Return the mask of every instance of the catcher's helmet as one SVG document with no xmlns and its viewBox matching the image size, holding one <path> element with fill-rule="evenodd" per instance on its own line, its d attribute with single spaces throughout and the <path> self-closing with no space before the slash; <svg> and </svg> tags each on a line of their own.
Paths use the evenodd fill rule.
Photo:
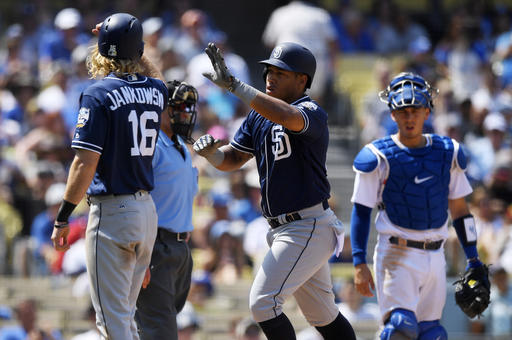
<svg viewBox="0 0 512 340">
<path fill-rule="evenodd" d="M 195 107 L 198 100 L 198 92 L 194 87 L 184 82 L 181 82 L 177 80 L 170 81 L 172 82 L 167 82 L 167 86 L 169 95 L 169 114 L 171 122 L 171 127 L 174 133 L 179 135 L 188 143 L 192 144 L 195 141 L 191 138 L 191 134 L 194 128 L 196 119 L 197 112 Z"/>
<path fill-rule="evenodd" d="M 393 78 L 387 88 L 379 93 L 380 100 L 388 104 L 391 110 L 394 110 L 406 107 L 424 107 L 432 109 L 433 107 L 433 98 L 438 94 L 438 89 L 431 87 L 430 85 L 425 79 L 418 75 L 410 72 L 402 72 Z"/>
<path fill-rule="evenodd" d="M 298 44 L 290 42 L 284 42 L 275 46 L 269 58 L 270 59 L 263 60 L 258 63 L 268 65 L 272 65 L 285 70 L 306 74 L 308 77 L 308 81 L 305 88 L 310 88 L 316 69 L 316 59 L 310 50 Z M 266 77 L 267 71 L 265 67 L 264 74 L 264 80 Z"/>
<path fill-rule="evenodd" d="M 116 59 L 130 59 L 134 60 L 139 58 L 143 55 L 144 44 L 142 39 L 143 35 L 143 30 L 140 21 L 135 17 L 126 13 L 116 13 L 106 18 L 101 26 L 98 39 L 98 48 L 101 55 L 105 57 Z"/>
</svg>

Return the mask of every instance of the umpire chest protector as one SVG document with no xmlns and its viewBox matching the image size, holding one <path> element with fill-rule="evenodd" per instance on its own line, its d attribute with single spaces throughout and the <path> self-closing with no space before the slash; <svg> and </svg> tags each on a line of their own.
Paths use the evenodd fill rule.
<svg viewBox="0 0 512 340">
<path fill-rule="evenodd" d="M 384 188 L 382 192 L 382 200 L 386 212 L 391 222 L 401 227 L 418 230 L 435 229 L 443 226 L 448 217 L 448 199 L 450 176 L 454 153 L 454 144 L 450 138 L 430 134 L 431 143 L 424 147 L 412 149 L 401 147 L 389 136 L 372 142 L 374 149 L 388 164 L 388 175 L 384 183 Z"/>
</svg>

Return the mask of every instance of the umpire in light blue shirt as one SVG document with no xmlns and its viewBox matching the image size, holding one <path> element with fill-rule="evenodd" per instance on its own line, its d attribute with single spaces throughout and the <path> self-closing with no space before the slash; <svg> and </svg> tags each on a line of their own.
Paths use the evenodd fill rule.
<svg viewBox="0 0 512 340">
<path fill-rule="evenodd" d="M 162 114 L 162 123 L 153 160 L 153 166 L 155 187 L 151 194 L 155 204 L 158 216 L 158 230 L 150 265 L 137 300 L 137 309 L 135 317 L 138 326 L 140 338 L 144 340 L 155 339 L 178 340 L 177 331 L 176 316 L 184 306 L 190 287 L 193 261 L 188 243 L 192 229 L 192 210 L 193 200 L 198 190 L 198 173 L 196 168 L 192 167 L 191 157 L 184 143 L 193 143 L 190 136 L 195 123 L 196 112 L 195 107 L 198 97 L 196 89 L 190 85 L 175 80 L 166 84 L 169 91 L 169 111 Z"/>
</svg>

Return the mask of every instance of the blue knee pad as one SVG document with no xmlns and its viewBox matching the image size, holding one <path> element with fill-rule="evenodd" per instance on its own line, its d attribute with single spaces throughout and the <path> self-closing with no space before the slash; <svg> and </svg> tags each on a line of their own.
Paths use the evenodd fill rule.
<svg viewBox="0 0 512 340">
<path fill-rule="evenodd" d="M 438 319 L 433 321 L 424 321 L 419 323 L 419 335 L 418 340 L 447 340 L 448 338 L 447 333 L 444 327 L 440 323 Z"/>
<path fill-rule="evenodd" d="M 389 319 L 380 335 L 380 340 L 412 340 L 418 338 L 419 329 L 417 320 L 415 314 L 411 311 L 404 309 L 396 309 L 391 312 Z"/>
</svg>

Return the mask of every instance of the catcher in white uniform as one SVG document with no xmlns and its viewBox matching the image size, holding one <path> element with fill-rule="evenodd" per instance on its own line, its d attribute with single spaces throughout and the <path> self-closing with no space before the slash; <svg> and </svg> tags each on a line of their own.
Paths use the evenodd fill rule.
<svg viewBox="0 0 512 340">
<path fill-rule="evenodd" d="M 356 175 L 352 200 L 354 204 L 352 213 L 351 238 L 356 288 L 363 296 L 373 296 L 372 290 L 376 291 L 383 323 L 380 339 L 403 339 L 438 340 L 447 339 L 447 332 L 439 322 L 446 299 L 446 266 L 443 244 L 448 236 L 448 224 L 450 217 L 468 260 L 466 276 L 471 276 L 481 289 L 488 288 L 487 269 L 478 258 L 474 221 L 464 198 L 473 191 L 465 175 L 466 161 L 464 154 L 455 140 L 433 134 L 422 134 L 423 126 L 431 111 L 433 94 L 438 93 L 421 76 L 411 73 L 401 73 L 393 79 L 387 89 L 379 93 L 379 97 L 390 106 L 392 119 L 397 123 L 398 133 L 369 143 L 359 152 L 354 161 Z M 379 209 L 375 224 L 379 235 L 374 255 L 375 284 L 372 275 L 366 263 L 366 250 L 370 227 L 371 210 L 375 207 Z M 481 313 L 488 303 L 467 293 L 471 300 L 469 305 L 480 304 L 476 314 Z M 459 305 L 464 312 L 472 317 L 461 302 L 457 299 Z"/>
</svg>

